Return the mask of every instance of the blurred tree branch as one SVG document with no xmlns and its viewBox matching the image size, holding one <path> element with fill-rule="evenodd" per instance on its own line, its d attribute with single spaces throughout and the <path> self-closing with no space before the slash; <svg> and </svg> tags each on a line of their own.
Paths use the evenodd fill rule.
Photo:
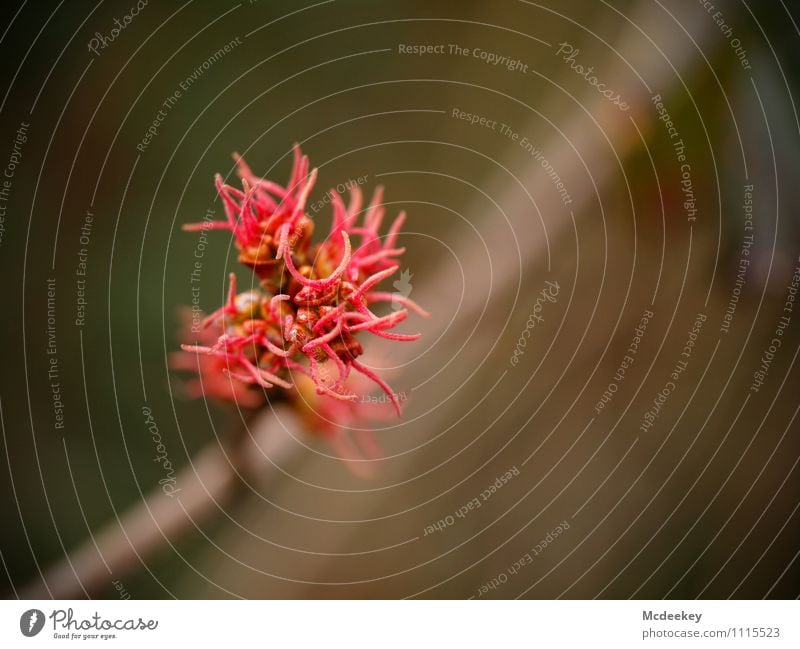
<svg viewBox="0 0 800 649">
<path fill-rule="evenodd" d="M 93 596 L 112 587 L 110 583 L 141 567 L 195 526 L 210 518 L 244 486 L 243 479 L 263 475 L 272 465 L 286 462 L 300 447 L 293 441 L 300 425 L 291 411 L 285 407 L 274 410 L 264 409 L 249 422 L 243 422 L 243 434 L 235 436 L 228 449 L 214 441 L 197 454 L 195 459 L 178 474 L 176 484 L 180 491 L 173 496 L 165 494 L 159 486 L 145 498 L 73 550 L 70 554 L 18 592 L 19 596 L 26 599 L 70 599 Z"/>
</svg>

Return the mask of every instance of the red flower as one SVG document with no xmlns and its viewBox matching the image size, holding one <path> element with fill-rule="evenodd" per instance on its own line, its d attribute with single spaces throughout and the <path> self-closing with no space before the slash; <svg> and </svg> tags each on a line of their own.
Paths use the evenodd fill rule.
<svg viewBox="0 0 800 649">
<path fill-rule="evenodd" d="M 260 406 L 264 401 L 264 394 L 251 389 L 243 383 L 233 379 L 225 373 L 227 368 L 225 359 L 213 354 L 200 354 L 185 351 L 181 351 L 170 354 L 170 368 L 197 374 L 197 378 L 190 379 L 181 386 L 186 397 L 195 398 L 208 397 L 221 401 L 233 401 L 245 407 L 252 408 Z M 215 343 L 218 336 L 212 328 L 205 328 L 195 334 L 197 341 L 203 345 L 211 345 Z M 181 314 L 182 324 L 181 336 L 188 339 L 191 335 L 193 322 L 191 312 L 184 308 Z"/>
<path fill-rule="evenodd" d="M 331 230 L 326 240 L 316 244 L 311 240 L 315 225 L 304 209 L 317 176 L 317 169 L 309 170 L 308 158 L 295 145 L 293 170 L 286 188 L 256 176 L 237 154 L 242 190 L 229 186 L 217 175 L 216 183 L 228 220 L 185 226 L 185 230 L 219 229 L 232 231 L 241 262 L 252 269 L 261 283 L 258 289 L 237 294 L 235 274 L 231 274 L 228 301 L 205 320 L 205 326 L 214 332 L 215 342 L 181 346 L 185 350 L 215 358 L 218 364 L 213 368 L 244 384 L 291 389 L 297 372 L 310 378 L 318 394 L 340 402 L 355 402 L 359 396 L 347 387 L 352 369 L 380 385 L 400 415 L 400 402 L 384 380 L 357 360 L 364 350 L 357 337 L 361 332 L 396 341 L 414 341 L 420 334 L 404 334 L 391 331 L 408 317 L 409 310 L 425 317 L 429 314 L 408 298 L 377 290 L 378 284 L 399 270 L 394 260 L 405 251 L 395 245 L 406 214 L 400 213 L 382 240 L 380 230 L 384 214 L 381 188 L 377 189 L 361 219 L 362 194 L 357 186 L 351 190 L 347 207 L 338 192 L 330 191 L 333 214 Z M 372 310 L 381 302 L 392 302 L 403 307 L 381 317 Z"/>
</svg>

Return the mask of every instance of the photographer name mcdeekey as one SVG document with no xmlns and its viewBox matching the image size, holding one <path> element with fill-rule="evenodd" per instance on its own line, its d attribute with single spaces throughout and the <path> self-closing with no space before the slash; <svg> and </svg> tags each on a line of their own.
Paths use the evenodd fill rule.
<svg viewBox="0 0 800 649">
<path fill-rule="evenodd" d="M 665 611 L 658 612 L 645 610 L 643 613 L 643 620 L 648 621 L 668 621 L 672 620 L 677 621 L 692 621 L 696 623 L 699 623 L 702 617 L 703 613 L 686 613 L 684 610 L 679 613 L 669 613 Z"/>
<path fill-rule="evenodd" d="M 53 631 L 58 629 L 75 631 L 98 630 L 102 631 L 115 630 L 155 630 L 160 622 L 156 620 L 144 620 L 140 617 L 127 619 L 103 619 L 97 611 L 89 619 L 74 619 L 73 608 L 66 609 L 55 609 L 49 616 L 53 622 Z"/>
</svg>

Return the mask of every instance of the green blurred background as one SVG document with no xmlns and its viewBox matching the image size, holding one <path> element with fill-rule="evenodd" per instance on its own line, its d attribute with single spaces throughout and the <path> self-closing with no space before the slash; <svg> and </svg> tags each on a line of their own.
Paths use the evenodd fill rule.
<svg viewBox="0 0 800 649">
<path fill-rule="evenodd" d="M 375 432 L 388 458 L 369 482 L 349 474 L 312 435 L 280 461 L 174 542 L 88 594 L 116 598 L 115 579 L 134 597 L 473 597 L 566 519 L 571 530 L 489 597 L 797 597 L 798 589 L 797 312 L 760 392 L 748 389 L 773 334 L 800 250 L 798 227 L 797 9 L 782 3 L 716 2 L 747 52 L 752 70 L 743 68 L 728 38 L 701 3 L 603 2 L 261 2 L 148 3 L 104 49 L 87 50 L 95 32 L 108 36 L 132 2 L 30 3 L 4 11 L 1 165 L 21 123 L 29 124 L 9 193 L 0 254 L 3 277 L 2 468 L 0 481 L 2 589 L 11 598 L 69 551 L 153 491 L 162 475 L 141 409 L 149 406 L 176 467 L 242 428 L 239 410 L 181 398 L 180 380 L 167 368 L 167 355 L 178 347 L 178 307 L 192 303 L 190 274 L 199 238 L 179 228 L 216 209 L 213 174 L 232 175 L 231 151 L 243 152 L 254 171 L 282 182 L 289 176 L 292 143 L 299 142 L 321 173 L 312 200 L 320 200 L 329 187 L 366 174 L 368 190 L 384 183 L 389 214 L 408 210 L 403 266 L 413 273 L 413 293 L 434 316 L 420 325 L 424 340 L 396 352 L 403 371 L 389 372 L 394 388 L 411 393 L 405 420 Z M 228 234 L 213 232 L 203 253 L 201 304 L 209 312 L 222 303 L 230 269 L 247 285 Z M 641 418 L 669 376 L 698 311 L 708 318 L 688 369 L 652 431 L 640 435 Z M 754 184 L 755 244 L 730 333 L 718 332 L 735 283 L 743 234 L 743 185 Z M 509 136 L 452 116 L 455 108 L 502 123 L 541 147 L 575 200 L 565 207 L 539 164 Z M 660 93 L 687 146 L 698 216 L 688 224 L 675 150 L 649 98 Z M 655 313 L 633 368 L 606 411 L 593 408 L 619 365 L 644 310 Z M 559 281 L 562 292 L 515 368 L 509 358 L 546 279 Z M 580 50 L 579 59 L 631 103 L 626 114 L 609 105 L 555 53 L 562 41 Z M 511 71 L 472 56 L 400 54 L 400 44 L 455 44 L 521 60 L 528 71 Z M 55 334 L 65 426 L 56 429 L 49 378 L 47 281 L 55 278 Z M 521 473 L 480 508 L 441 533 L 424 536 L 424 528 L 456 511 L 514 465 Z M 85 324 L 75 326 L 78 252 L 87 247 Z M 136 150 L 161 109 L 164 115 L 145 151 Z M 87 210 L 95 216 L 88 245 L 79 241 Z M 229 52 L 204 69 L 203 63 L 232 41 Z M 394 346 L 385 346 L 384 362 L 394 365 Z M 325 209 L 315 219 L 323 232 L 329 217 Z M 169 110 L 163 103 L 186 84 Z"/>
</svg>

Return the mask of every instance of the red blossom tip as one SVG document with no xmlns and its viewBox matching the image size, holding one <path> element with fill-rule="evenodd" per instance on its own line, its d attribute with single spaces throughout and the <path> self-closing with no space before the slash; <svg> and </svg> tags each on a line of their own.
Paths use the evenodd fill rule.
<svg viewBox="0 0 800 649">
<path fill-rule="evenodd" d="M 286 186 L 256 176 L 239 153 L 233 153 L 242 189 L 226 184 L 219 173 L 213 178 L 227 220 L 183 225 L 184 231 L 231 230 L 241 260 L 260 280 L 254 289 L 237 294 L 236 277 L 231 272 L 225 304 L 205 318 L 196 343 L 180 345 L 186 358 L 175 358 L 174 365 L 186 371 L 196 366 L 202 377 L 192 385 L 192 393 L 203 394 L 206 387 L 212 395 L 254 404 L 262 402 L 253 387 L 289 389 L 300 380 L 313 383 L 316 406 L 342 425 L 357 413 L 358 392 L 352 388 L 360 380 L 373 382 L 385 392 L 399 416 L 401 403 L 384 380 L 357 360 L 364 350 L 358 336 L 371 335 L 394 341 L 416 341 L 421 334 L 401 334 L 393 330 L 413 313 L 427 318 L 429 313 L 405 295 L 379 290 L 378 285 L 400 269 L 396 261 L 406 250 L 396 244 L 406 215 L 400 211 L 383 240 L 380 231 L 385 212 L 382 187 L 377 188 L 362 213 L 363 195 L 357 184 L 349 188 L 348 202 L 334 189 L 329 190 L 333 215 L 329 237 L 317 244 L 312 239 L 314 222 L 305 210 L 318 175 L 296 143 L 292 150 L 293 166 Z M 393 311 L 383 316 L 371 311 L 380 302 L 391 302 Z M 361 237 L 355 250 L 352 236 Z"/>
</svg>

